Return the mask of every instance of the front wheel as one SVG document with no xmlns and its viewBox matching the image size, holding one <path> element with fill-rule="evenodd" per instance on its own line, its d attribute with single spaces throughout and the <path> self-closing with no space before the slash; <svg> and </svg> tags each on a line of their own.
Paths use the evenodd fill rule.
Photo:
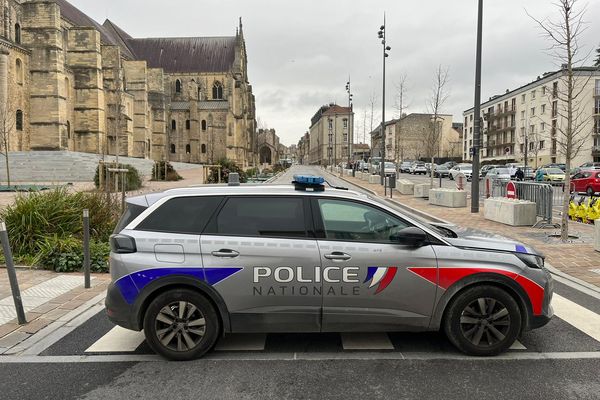
<svg viewBox="0 0 600 400">
<path fill-rule="evenodd" d="M 493 356 L 508 350 L 520 334 L 522 322 L 521 313 L 518 305 L 514 298 L 503 289 L 493 286 L 476 286 L 465 290 L 456 297 L 448 307 L 445 313 L 443 327 L 448 339 L 461 351 L 469 355 L 480 356 Z"/>
<path fill-rule="evenodd" d="M 591 197 L 592 196 L 593 196 L 595 192 L 594 191 L 592 187 L 588 187 L 586 191 L 587 195 Z"/>
<path fill-rule="evenodd" d="M 201 357 L 215 345 L 220 331 L 220 322 L 215 309 L 205 297 L 195 291 L 184 289 L 174 289 L 161 294 L 150 303 L 144 317 L 144 330 L 146 339 L 151 348 L 160 355 L 170 360 L 183 361 L 190 360 Z"/>
</svg>

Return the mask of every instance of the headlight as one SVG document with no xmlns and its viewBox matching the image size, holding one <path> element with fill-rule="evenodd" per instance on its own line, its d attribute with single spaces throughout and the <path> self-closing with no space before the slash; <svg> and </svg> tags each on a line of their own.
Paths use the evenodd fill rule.
<svg viewBox="0 0 600 400">
<path fill-rule="evenodd" d="M 544 257 L 539 256 L 530 254 L 516 253 L 514 254 L 530 268 L 539 269 L 543 269 L 544 267 Z"/>
</svg>

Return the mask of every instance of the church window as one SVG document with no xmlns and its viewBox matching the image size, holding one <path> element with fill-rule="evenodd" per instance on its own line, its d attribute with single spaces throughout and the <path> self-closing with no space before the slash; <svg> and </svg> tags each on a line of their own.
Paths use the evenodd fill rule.
<svg viewBox="0 0 600 400">
<path fill-rule="evenodd" d="M 186 120 L 186 129 L 189 130 L 191 129 L 191 122 L 190 120 Z"/>
<path fill-rule="evenodd" d="M 176 93 L 181 93 L 182 87 L 181 82 L 178 78 L 175 83 L 175 89 Z"/>
<path fill-rule="evenodd" d="M 22 62 L 21 60 L 17 58 L 16 61 L 16 75 L 17 83 L 19 84 L 23 84 L 23 67 Z"/>
<path fill-rule="evenodd" d="M 24 130 L 23 129 L 23 114 L 22 110 L 17 110 L 16 113 L 16 129 L 20 131 Z"/>
<path fill-rule="evenodd" d="M 22 43 L 21 42 L 21 27 L 19 23 L 15 24 L 15 42 L 18 44 Z"/>
<path fill-rule="evenodd" d="M 223 88 L 222 84 L 218 81 L 215 81 L 213 85 L 213 99 L 218 100 L 223 99 Z"/>
<path fill-rule="evenodd" d="M 171 123 L 171 128 L 174 132 L 176 130 L 177 126 L 177 124 L 175 120 L 172 120 Z"/>
<path fill-rule="evenodd" d="M 175 144 L 171 144 L 170 149 L 171 153 L 174 154 L 176 153 L 176 148 Z"/>
<path fill-rule="evenodd" d="M 206 152 L 206 146 L 207 145 L 203 144 L 201 146 L 201 151 L 204 155 Z"/>
<path fill-rule="evenodd" d="M 187 144 L 186 147 L 186 154 L 190 154 L 191 152 L 191 148 L 190 144 Z"/>
<path fill-rule="evenodd" d="M 207 123 L 206 120 L 202 120 L 201 124 L 202 130 L 202 131 L 206 131 L 207 127 Z"/>
</svg>

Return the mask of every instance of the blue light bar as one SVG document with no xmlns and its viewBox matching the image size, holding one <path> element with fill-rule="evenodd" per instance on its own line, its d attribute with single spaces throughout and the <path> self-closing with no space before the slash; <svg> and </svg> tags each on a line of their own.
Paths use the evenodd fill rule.
<svg viewBox="0 0 600 400">
<path fill-rule="evenodd" d="M 324 184 L 325 180 L 323 177 L 311 175 L 294 175 L 294 182 L 292 183 L 303 185 L 301 184 L 308 185 L 320 185 Z"/>
</svg>

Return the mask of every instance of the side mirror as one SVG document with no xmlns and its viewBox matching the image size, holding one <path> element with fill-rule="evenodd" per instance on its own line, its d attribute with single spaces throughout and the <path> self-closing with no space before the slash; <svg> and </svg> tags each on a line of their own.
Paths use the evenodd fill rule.
<svg viewBox="0 0 600 400">
<path fill-rule="evenodd" d="M 390 238 L 391 241 L 399 244 L 408 246 L 417 247 L 423 245 L 427 240 L 427 235 L 422 229 L 415 227 L 408 227 L 397 232 L 391 235 Z"/>
</svg>

